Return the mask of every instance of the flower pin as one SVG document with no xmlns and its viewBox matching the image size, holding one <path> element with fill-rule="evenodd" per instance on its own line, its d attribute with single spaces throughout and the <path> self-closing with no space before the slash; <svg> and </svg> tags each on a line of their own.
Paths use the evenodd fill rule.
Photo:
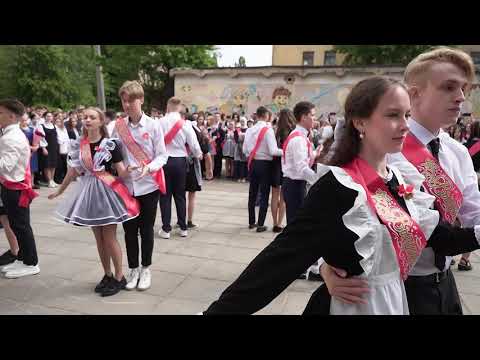
<svg viewBox="0 0 480 360">
<path fill-rule="evenodd" d="M 148 133 L 144 133 L 143 135 L 143 139 L 148 140 L 149 138 L 149 134 Z"/>
<path fill-rule="evenodd" d="M 100 148 L 97 144 L 97 147 L 96 145 L 94 149 L 97 153 L 100 149 Z"/>
<path fill-rule="evenodd" d="M 414 185 L 410 185 L 400 184 L 398 188 L 398 195 L 406 200 L 408 200 L 412 198 L 413 196 Z"/>
</svg>

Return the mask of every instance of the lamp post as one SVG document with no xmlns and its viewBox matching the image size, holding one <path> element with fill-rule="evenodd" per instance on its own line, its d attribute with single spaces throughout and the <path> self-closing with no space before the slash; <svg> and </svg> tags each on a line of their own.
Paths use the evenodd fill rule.
<svg viewBox="0 0 480 360">
<path fill-rule="evenodd" d="M 105 98 L 104 83 L 102 71 L 102 67 L 101 65 L 97 63 L 96 67 L 96 71 L 97 93 L 97 103 L 100 108 L 104 111 L 106 111 L 106 103 Z M 98 56 L 101 56 L 101 52 L 100 45 L 94 45 L 95 54 Z"/>
</svg>

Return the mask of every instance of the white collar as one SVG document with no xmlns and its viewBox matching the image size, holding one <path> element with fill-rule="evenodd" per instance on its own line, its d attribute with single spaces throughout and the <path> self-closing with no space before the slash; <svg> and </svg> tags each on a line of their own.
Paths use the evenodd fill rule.
<svg viewBox="0 0 480 360">
<path fill-rule="evenodd" d="M 295 128 L 295 130 L 296 130 L 300 131 L 303 135 L 308 136 L 309 131 L 305 128 L 302 126 L 298 124 L 297 124 Z"/>
<path fill-rule="evenodd" d="M 408 121 L 408 126 L 409 124 L 410 131 L 423 145 L 427 145 L 431 141 L 438 137 L 433 134 L 428 130 L 417 122 L 412 118 L 411 117 Z M 440 135 L 442 131 L 441 129 L 438 135 Z"/>
<path fill-rule="evenodd" d="M 12 124 L 11 124 L 5 127 L 2 132 L 4 136 L 7 132 L 8 132 L 16 128 L 19 128 L 19 124 L 18 123 L 14 124 L 16 123 Z"/>
</svg>

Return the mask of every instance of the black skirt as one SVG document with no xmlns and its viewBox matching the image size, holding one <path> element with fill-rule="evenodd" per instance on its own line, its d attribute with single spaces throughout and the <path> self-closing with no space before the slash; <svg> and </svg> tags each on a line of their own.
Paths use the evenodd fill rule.
<svg viewBox="0 0 480 360">
<path fill-rule="evenodd" d="M 280 157 L 274 157 L 272 163 L 272 169 L 271 186 L 274 187 L 278 187 L 282 185 L 283 174 L 282 171 L 281 164 L 282 158 Z"/>
<path fill-rule="evenodd" d="M 39 151 L 42 153 L 42 158 L 44 162 L 44 168 L 55 168 L 57 167 L 59 148 L 56 129 L 55 126 L 53 129 L 49 129 L 42 125 L 45 133 L 45 139 L 48 144 L 47 149 L 48 153 L 47 157 L 43 155 L 43 152 Z"/>
<path fill-rule="evenodd" d="M 190 192 L 194 192 L 201 191 L 201 187 L 198 183 L 197 177 L 196 176 L 193 161 L 192 163 L 188 165 L 186 177 L 186 182 L 185 191 Z"/>
</svg>

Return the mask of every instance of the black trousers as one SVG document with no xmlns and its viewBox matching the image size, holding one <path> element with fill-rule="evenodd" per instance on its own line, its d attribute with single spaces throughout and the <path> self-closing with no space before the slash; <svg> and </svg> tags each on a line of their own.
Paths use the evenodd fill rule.
<svg viewBox="0 0 480 360">
<path fill-rule="evenodd" d="M 2 185 L 1 188 L 1 198 L 12 230 L 17 238 L 19 249 L 17 259 L 27 265 L 38 265 L 38 259 L 35 241 L 32 229 L 30 223 L 30 207 L 25 208 L 18 206 L 19 199 L 22 191 L 16 190 L 9 190 Z"/>
<path fill-rule="evenodd" d="M 302 205 L 304 201 L 306 194 L 306 180 L 293 180 L 284 176 L 281 189 L 284 199 L 286 206 L 286 211 L 287 225 L 292 222 L 296 215 L 298 210 Z"/>
<path fill-rule="evenodd" d="M 253 160 L 251 165 L 249 193 L 248 207 L 249 215 L 249 224 L 251 225 L 255 224 L 255 203 L 260 190 L 260 203 L 258 220 L 257 225 L 262 227 L 264 224 L 268 208 L 268 202 L 271 184 L 272 161 L 266 160 Z"/>
<path fill-rule="evenodd" d="M 435 274 L 426 276 L 409 276 L 405 282 L 406 293 L 409 307 L 410 314 L 415 315 L 462 315 L 463 313 L 460 299 L 453 274 L 449 269 L 440 278 L 436 278 Z"/>
<path fill-rule="evenodd" d="M 185 196 L 186 172 L 187 161 L 185 157 L 169 157 L 168 161 L 163 167 L 165 175 L 166 185 L 166 195 L 160 194 L 160 203 L 162 223 L 162 229 L 166 232 L 170 232 L 172 228 L 171 225 L 171 210 L 172 194 L 174 199 L 177 213 L 178 224 L 182 230 L 187 230 L 186 219 L 186 198 Z"/>
<path fill-rule="evenodd" d="M 59 154 L 58 159 L 57 165 L 55 173 L 54 180 L 57 184 L 61 184 L 63 181 L 66 175 L 67 171 L 67 154 Z"/>
<path fill-rule="evenodd" d="M 123 227 L 125 232 L 125 238 L 127 254 L 128 264 L 131 269 L 139 267 L 139 255 L 138 232 L 140 231 L 141 240 L 142 262 L 142 266 L 146 267 L 151 265 L 154 241 L 154 226 L 156 215 L 159 195 L 159 191 L 157 190 L 148 194 L 134 197 L 140 202 L 140 212 L 139 216 L 123 223 Z"/>
<path fill-rule="evenodd" d="M 216 177 L 221 177 L 222 167 L 223 154 L 220 147 L 220 149 L 217 148 L 217 153 L 214 157 L 214 163 L 213 176 Z"/>
</svg>

